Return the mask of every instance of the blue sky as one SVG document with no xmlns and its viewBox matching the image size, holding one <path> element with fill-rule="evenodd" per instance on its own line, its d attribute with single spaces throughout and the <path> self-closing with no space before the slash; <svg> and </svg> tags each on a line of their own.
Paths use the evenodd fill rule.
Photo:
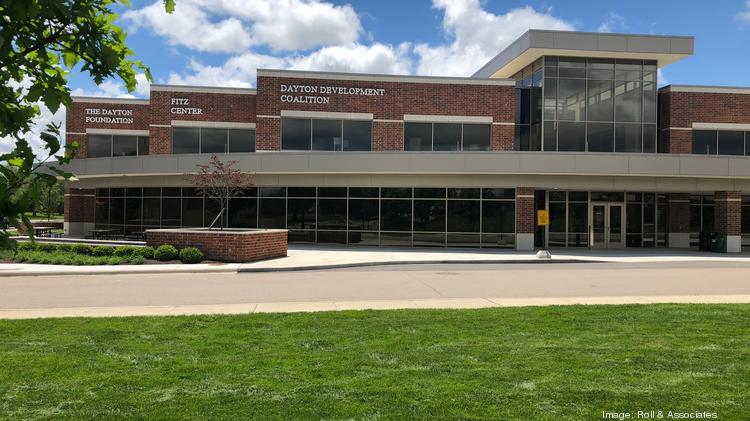
<svg viewBox="0 0 750 421">
<path fill-rule="evenodd" d="M 357 0 L 345 2 L 316 0 L 178 0 L 175 15 L 165 15 L 160 0 L 147 1 L 135 0 L 129 9 L 121 9 L 120 24 L 129 31 L 128 41 L 139 57 L 150 66 L 156 83 L 243 86 L 254 86 L 256 68 L 288 68 L 383 73 L 402 73 L 467 76 L 528 28 L 571 29 L 575 30 L 695 36 L 695 56 L 662 69 L 662 83 L 750 86 L 749 58 L 745 53 L 750 36 L 750 0 L 723 1 L 565 1 L 387 0 L 371 1 Z M 83 75 L 73 74 L 69 84 L 76 94 L 129 96 L 116 80 L 97 88 Z M 142 82 L 133 96 L 147 96 L 148 85 Z"/>
</svg>

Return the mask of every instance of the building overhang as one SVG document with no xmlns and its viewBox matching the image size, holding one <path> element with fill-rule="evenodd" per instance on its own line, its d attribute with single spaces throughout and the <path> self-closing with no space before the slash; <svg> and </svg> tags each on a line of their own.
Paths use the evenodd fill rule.
<svg viewBox="0 0 750 421">
<path fill-rule="evenodd" d="M 483 78 L 508 78 L 543 56 L 560 56 L 654 60 L 660 68 L 692 55 L 694 47 L 694 38 L 686 36 L 665 36 L 620 34 L 538 30 L 529 30 L 475 73 L 472 77 Z"/>
</svg>

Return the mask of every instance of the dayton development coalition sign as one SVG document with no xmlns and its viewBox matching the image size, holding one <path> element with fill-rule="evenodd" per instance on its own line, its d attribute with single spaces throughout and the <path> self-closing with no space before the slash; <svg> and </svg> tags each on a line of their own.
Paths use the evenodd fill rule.
<svg viewBox="0 0 750 421">
<path fill-rule="evenodd" d="M 312 85 L 294 85 L 280 84 L 281 102 L 307 104 L 329 104 L 331 95 L 371 96 L 384 96 L 385 89 L 381 88 L 342 87 L 336 86 Z"/>
</svg>

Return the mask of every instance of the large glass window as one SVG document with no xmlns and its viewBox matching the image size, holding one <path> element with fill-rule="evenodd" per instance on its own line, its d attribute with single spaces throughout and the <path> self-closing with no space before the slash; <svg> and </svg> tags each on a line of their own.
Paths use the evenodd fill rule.
<svg viewBox="0 0 750 421">
<path fill-rule="evenodd" d="M 744 132 L 740 131 L 718 131 L 718 155 L 745 155 L 744 146 Z"/>
<path fill-rule="evenodd" d="M 483 151 L 490 150 L 491 136 L 491 124 L 435 123 L 424 123 L 406 122 L 404 126 L 404 150 L 409 151 Z"/>
<path fill-rule="evenodd" d="M 703 130 L 692 130 L 692 154 L 717 154 L 717 131 Z"/>
<path fill-rule="evenodd" d="M 558 125 L 558 151 L 586 151 L 586 127 L 585 123 L 560 122 Z"/>
<path fill-rule="evenodd" d="M 229 152 L 235 153 L 238 152 L 255 152 L 256 148 L 255 130 L 241 129 L 229 129 Z"/>
<path fill-rule="evenodd" d="M 172 127 L 173 141 L 173 154 L 195 154 L 200 153 L 200 128 L 176 127 Z"/>
<path fill-rule="evenodd" d="M 585 110 L 585 101 L 586 81 L 582 79 L 560 79 L 558 83 L 558 103 L 557 112 L 559 120 L 572 121 L 586 121 Z"/>
<path fill-rule="evenodd" d="M 614 108 L 613 93 L 614 89 L 613 81 L 609 80 L 590 80 L 588 83 L 588 121 L 602 121 L 609 122 L 614 121 Z"/>
<path fill-rule="evenodd" d="M 621 123 L 615 125 L 615 152 L 628 152 L 635 153 L 642 152 L 641 135 L 641 125 L 637 124 L 631 124 Z"/>
<path fill-rule="evenodd" d="M 136 136 L 120 136 L 116 135 L 112 137 L 112 156 L 136 156 L 138 153 L 138 142 Z"/>
<path fill-rule="evenodd" d="M 372 151 L 372 121 L 292 118 L 282 118 L 282 150 L 307 150 L 330 151 Z"/>
<path fill-rule="evenodd" d="M 212 128 L 202 128 L 200 135 L 201 137 L 200 142 L 201 146 L 200 147 L 201 153 L 219 154 L 227 152 L 228 134 L 228 129 Z"/>
<path fill-rule="evenodd" d="M 148 155 L 148 136 L 118 135 L 92 134 L 87 136 L 87 158 L 129 156 L 144 155 Z"/>
<path fill-rule="evenodd" d="M 108 157 L 112 157 L 112 136 L 108 135 L 87 135 L 87 158 Z"/>
</svg>

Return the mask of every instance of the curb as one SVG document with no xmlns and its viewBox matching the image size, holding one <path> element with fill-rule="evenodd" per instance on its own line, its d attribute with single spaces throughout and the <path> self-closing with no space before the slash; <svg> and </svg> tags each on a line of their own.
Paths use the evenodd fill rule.
<svg viewBox="0 0 750 421">
<path fill-rule="evenodd" d="M 234 267 L 229 268 L 219 268 L 213 269 L 203 268 L 176 270 L 161 270 L 145 269 L 123 270 L 99 271 L 101 270 L 74 270 L 61 272 L 43 271 L 20 271 L 16 272 L 6 271 L 0 271 L 0 278 L 5 277 L 34 276 L 56 276 L 79 275 L 116 275 L 139 274 L 179 274 L 183 273 L 187 274 L 206 273 L 235 273 L 239 270 Z"/>
<path fill-rule="evenodd" d="M 539 260 L 514 260 L 508 259 L 506 260 L 433 260 L 399 261 L 364 262 L 352 263 L 328 264 L 305 266 L 298 266 L 270 268 L 241 267 L 237 269 L 238 273 L 285 272 L 347 268 L 401 265 L 451 264 L 557 264 L 580 263 L 610 263 L 606 261 L 577 259 Z"/>
</svg>

